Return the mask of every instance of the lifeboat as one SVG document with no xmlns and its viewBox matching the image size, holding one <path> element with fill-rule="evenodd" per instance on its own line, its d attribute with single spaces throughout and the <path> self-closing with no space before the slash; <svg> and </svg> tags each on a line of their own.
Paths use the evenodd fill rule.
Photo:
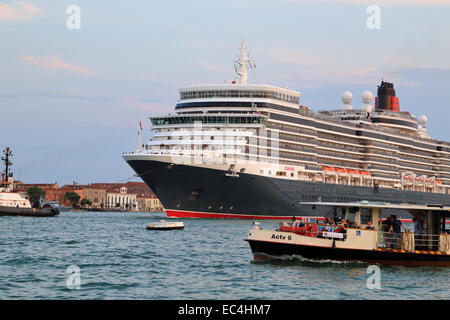
<svg viewBox="0 0 450 320">
<path fill-rule="evenodd" d="M 353 170 L 348 170 L 348 171 L 353 178 L 359 178 L 360 176 L 359 172 L 360 171 L 356 170 L 351 169 Z"/>
<path fill-rule="evenodd" d="M 335 169 L 332 167 L 324 167 L 322 168 L 326 175 L 335 175 Z"/>
<path fill-rule="evenodd" d="M 362 177 L 367 179 L 371 177 L 371 176 L 370 172 L 366 171 L 359 171 L 359 173 Z"/>
</svg>

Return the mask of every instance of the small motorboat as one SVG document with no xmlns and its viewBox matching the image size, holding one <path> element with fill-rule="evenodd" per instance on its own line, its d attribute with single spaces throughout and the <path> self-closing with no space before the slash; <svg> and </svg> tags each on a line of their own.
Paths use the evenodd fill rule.
<svg viewBox="0 0 450 320">
<path fill-rule="evenodd" d="M 180 230 L 184 229 L 184 223 L 182 222 L 168 222 L 164 220 L 162 220 L 159 222 L 148 224 L 146 228 L 149 230 L 176 230 L 180 229 Z"/>
<path fill-rule="evenodd" d="M 74 208 L 70 207 L 61 205 L 56 201 L 44 201 L 43 197 L 41 197 L 40 202 L 40 207 L 44 209 L 47 208 L 51 208 L 56 209 L 60 212 L 67 212 L 72 210 Z"/>
</svg>

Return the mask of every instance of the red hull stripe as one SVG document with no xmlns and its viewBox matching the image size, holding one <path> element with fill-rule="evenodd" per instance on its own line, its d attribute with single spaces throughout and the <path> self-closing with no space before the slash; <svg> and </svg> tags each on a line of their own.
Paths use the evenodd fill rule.
<svg viewBox="0 0 450 320">
<path fill-rule="evenodd" d="M 292 219 L 292 216 L 276 216 L 254 215 L 233 214 L 219 213 L 215 213 L 207 212 L 209 213 L 201 212 L 197 212 L 185 211 L 173 210 L 167 209 L 166 212 L 168 217 L 191 218 L 228 218 L 251 219 L 274 219 L 278 220 L 285 219 Z"/>
<path fill-rule="evenodd" d="M 207 212 L 185 211 L 167 209 L 166 212 L 168 217 L 183 218 L 224 218 L 247 219 L 261 219 L 284 220 L 288 220 L 292 219 L 292 216 L 278 216 L 256 215 L 235 214 L 219 213 Z M 311 219 L 320 220 L 324 220 L 324 217 L 308 217 L 296 216 L 297 219 L 306 222 L 310 221 Z M 412 219 L 401 219 L 402 222 L 412 222 Z"/>
</svg>

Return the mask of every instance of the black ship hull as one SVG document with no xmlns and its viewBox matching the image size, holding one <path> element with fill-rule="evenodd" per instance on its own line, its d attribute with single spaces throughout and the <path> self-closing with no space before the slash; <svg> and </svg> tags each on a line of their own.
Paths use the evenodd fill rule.
<svg viewBox="0 0 450 320">
<path fill-rule="evenodd" d="M 422 250 L 414 253 L 406 253 L 399 250 L 369 250 L 349 249 L 291 244 L 263 241 L 247 240 L 249 243 L 255 260 L 270 260 L 282 257 L 296 256 L 311 260 L 354 261 L 387 265 L 416 266 L 450 266 L 450 255 L 440 255 L 435 251 Z"/>
<path fill-rule="evenodd" d="M 307 202 L 351 202 L 362 201 L 417 204 L 430 205 L 443 205 L 450 206 L 450 195 L 427 192 L 418 192 L 390 189 L 319 183 L 277 178 L 241 173 L 234 175 L 228 175 L 221 170 L 149 160 L 127 160 L 128 163 L 158 197 L 165 208 L 168 216 L 177 217 L 214 218 L 289 219 L 293 216 L 310 217 L 319 217 L 330 216 L 332 208 L 326 206 L 301 204 Z M 394 214 L 403 219 L 410 219 L 411 215 L 405 211 L 384 210 L 383 216 Z"/>
</svg>

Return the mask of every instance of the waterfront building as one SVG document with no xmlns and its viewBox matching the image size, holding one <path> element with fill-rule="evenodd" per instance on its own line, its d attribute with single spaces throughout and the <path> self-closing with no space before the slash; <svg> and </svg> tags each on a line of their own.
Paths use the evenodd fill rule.
<svg viewBox="0 0 450 320">
<path fill-rule="evenodd" d="M 164 209 L 160 201 L 152 191 L 145 183 L 141 182 L 113 183 L 93 183 L 85 185 L 81 185 L 74 181 L 73 183 L 59 187 L 57 183 L 51 184 L 26 184 L 20 182 L 16 182 L 17 190 L 24 198 L 28 199 L 27 190 L 31 187 L 40 187 L 44 192 L 44 201 L 55 201 L 62 205 L 69 206 L 71 205 L 70 201 L 65 197 L 67 192 L 76 192 L 80 197 L 80 201 L 85 198 L 91 201 L 91 208 L 103 208 L 136 211 L 162 212 Z"/>
<path fill-rule="evenodd" d="M 137 200 L 139 211 L 158 212 L 163 212 L 164 208 L 162 204 L 155 194 L 149 197 L 145 197 L 138 195 Z"/>
<path fill-rule="evenodd" d="M 112 209 L 116 209 L 134 211 L 138 211 L 138 208 L 136 198 L 136 194 L 129 194 L 127 189 L 124 185 L 118 189 L 112 189 L 106 190 L 106 208 Z"/>
<path fill-rule="evenodd" d="M 107 196 L 106 189 L 102 188 L 94 188 L 89 185 L 85 186 L 83 186 L 83 194 L 84 198 L 88 199 L 92 204 L 89 206 L 92 208 L 103 208 L 105 205 Z"/>
</svg>

